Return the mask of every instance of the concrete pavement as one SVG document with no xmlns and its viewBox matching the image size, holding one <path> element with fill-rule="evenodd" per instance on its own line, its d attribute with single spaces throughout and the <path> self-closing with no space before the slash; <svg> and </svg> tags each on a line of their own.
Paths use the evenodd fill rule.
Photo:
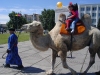
<svg viewBox="0 0 100 75">
<path fill-rule="evenodd" d="M 27 41 L 23 42 L 19 42 L 18 46 L 19 48 L 19 54 L 23 62 L 23 64 L 25 68 L 21 70 L 17 70 L 15 67 L 9 68 L 5 68 L 1 65 L 5 62 L 5 59 L 2 59 L 2 56 L 4 52 L 5 52 L 7 48 L 7 44 L 0 45 L 0 75 L 46 75 L 45 72 L 45 71 L 50 69 L 51 67 L 51 49 L 47 50 L 49 51 L 41 52 L 39 51 L 33 47 L 30 41 Z M 73 56 L 72 60 L 71 58 L 67 58 L 67 62 L 69 66 L 79 73 L 84 59 L 88 48 L 87 47 L 79 51 L 73 52 Z M 54 69 L 55 75 L 70 75 L 70 71 L 68 69 L 64 69 L 62 66 L 61 61 L 59 57 L 58 56 L 56 62 L 55 67 L 55 71 Z M 96 59 L 95 63 L 88 72 L 88 74 L 86 75 L 96 75 L 93 73 L 100 70 L 100 60 L 96 54 Z M 84 65 L 84 66 L 82 70 L 82 72 L 85 70 L 88 65 L 90 59 L 89 58 L 89 51 Z M 68 55 L 70 54 L 68 51 Z"/>
</svg>

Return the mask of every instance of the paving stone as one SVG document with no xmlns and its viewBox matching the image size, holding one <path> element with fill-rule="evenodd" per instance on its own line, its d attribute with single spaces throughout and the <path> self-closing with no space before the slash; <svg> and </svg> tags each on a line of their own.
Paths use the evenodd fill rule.
<svg viewBox="0 0 100 75">
<path fill-rule="evenodd" d="M 23 64 L 25 68 L 21 70 L 17 70 L 16 68 L 12 66 L 12 68 L 5 68 L 3 67 L 3 63 L 5 63 L 5 59 L 2 59 L 2 56 L 5 52 L 7 48 L 7 44 L 4 44 L 0 45 L 0 75 L 46 75 L 46 73 L 45 72 L 51 69 L 51 55 L 52 51 L 51 49 L 47 49 L 49 50 L 47 51 L 42 52 L 38 50 L 33 47 L 30 41 L 26 41 L 24 42 L 19 42 L 18 44 L 19 54 L 22 59 Z M 73 52 L 72 54 L 73 58 L 70 58 L 70 52 L 67 53 L 67 58 L 66 56 L 67 62 L 67 64 L 76 71 L 78 72 L 76 73 L 80 73 L 80 70 L 81 68 L 85 57 L 88 49 L 88 47 L 85 48 L 78 51 Z M 55 74 L 53 75 L 69 75 L 71 74 L 69 70 L 62 67 L 62 65 L 60 57 L 57 57 L 56 60 L 54 72 Z M 88 75 L 96 75 L 93 73 L 100 70 L 100 60 L 96 54 L 95 63 L 90 69 L 87 74 Z M 89 63 L 90 57 L 90 55 L 88 51 L 87 58 L 86 57 L 84 65 L 82 71 L 82 72 L 86 69 Z"/>
</svg>

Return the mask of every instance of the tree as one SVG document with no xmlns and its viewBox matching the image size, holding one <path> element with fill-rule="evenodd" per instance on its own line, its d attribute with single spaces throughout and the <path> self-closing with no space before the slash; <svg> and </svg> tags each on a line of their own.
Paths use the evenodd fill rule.
<svg viewBox="0 0 100 75">
<path fill-rule="evenodd" d="M 100 19 L 99 17 L 97 28 L 100 30 Z"/>
<path fill-rule="evenodd" d="M 23 17 L 21 13 L 17 13 L 13 11 L 10 13 L 9 12 L 9 17 L 10 19 L 8 23 L 7 21 L 7 25 L 9 29 L 10 28 L 12 27 L 16 29 L 19 29 L 22 25 L 27 23 L 26 19 Z"/>
<path fill-rule="evenodd" d="M 40 16 L 40 20 L 42 24 L 44 29 L 46 30 L 50 30 L 54 27 L 55 23 L 55 11 L 52 9 L 46 9 L 48 10 L 44 9 L 41 14 Z"/>
</svg>

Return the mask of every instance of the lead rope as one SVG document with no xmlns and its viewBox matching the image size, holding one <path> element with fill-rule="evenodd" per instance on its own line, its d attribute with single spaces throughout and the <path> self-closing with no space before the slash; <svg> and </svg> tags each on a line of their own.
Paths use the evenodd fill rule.
<svg viewBox="0 0 100 75">
<path fill-rule="evenodd" d="M 7 58 L 5 57 L 4 57 L 7 52 L 5 52 L 2 56 L 3 59 Z M 21 29 L 17 37 L 19 38 L 19 34 L 20 35 L 22 31 Z M 16 42 L 16 40 L 11 48 L 12 49 Z M 17 40 L 18 40 L 18 39 L 17 38 Z"/>
<path fill-rule="evenodd" d="M 80 72 L 81 74 L 82 72 L 82 70 L 86 59 L 87 57 L 88 51 L 87 49 L 86 55 L 83 62 Z"/>
<path fill-rule="evenodd" d="M 72 50 L 71 52 L 72 46 L 72 42 L 73 34 L 71 33 L 70 45 L 70 50 L 69 48 L 70 51 L 71 57 L 72 59 Z"/>
</svg>

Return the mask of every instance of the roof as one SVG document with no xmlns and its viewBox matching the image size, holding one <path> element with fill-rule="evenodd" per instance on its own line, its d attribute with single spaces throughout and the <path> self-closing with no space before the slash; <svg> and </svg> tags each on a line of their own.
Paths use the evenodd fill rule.
<svg viewBox="0 0 100 75">
<path fill-rule="evenodd" d="M 7 25 L 5 24 L 0 24 L 1 27 L 7 27 Z"/>
</svg>

